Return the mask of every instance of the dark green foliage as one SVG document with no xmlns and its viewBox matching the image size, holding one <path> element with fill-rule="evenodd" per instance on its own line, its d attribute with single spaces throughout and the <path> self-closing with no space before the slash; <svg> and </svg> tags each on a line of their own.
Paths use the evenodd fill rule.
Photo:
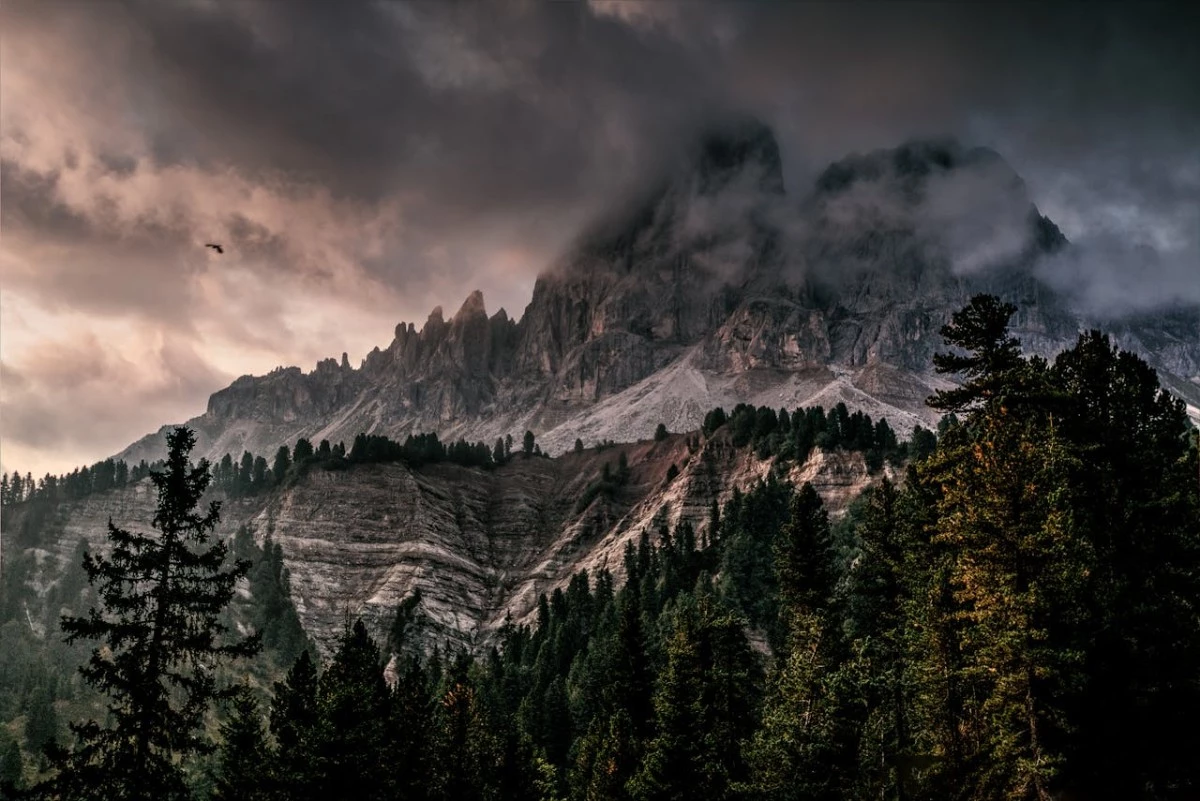
<svg viewBox="0 0 1200 801">
<path fill-rule="evenodd" d="M 583 443 L 581 439 L 577 438 L 574 445 L 574 451 L 576 454 L 580 454 L 584 452 L 584 447 Z"/>
<path fill-rule="evenodd" d="M 947 344 L 967 353 L 956 352 L 940 353 L 934 356 L 933 362 L 937 372 L 957 374 L 965 378 L 964 386 L 955 389 L 938 391 L 929 404 L 935 408 L 955 412 L 977 409 L 980 403 L 999 399 L 1011 385 L 1010 372 L 1021 367 L 1020 343 L 1008 333 L 1008 321 L 1016 311 L 1016 307 L 991 295 L 976 295 L 966 307 L 953 315 L 950 323 L 942 327 L 941 333 Z"/>
<path fill-rule="evenodd" d="M 0 506 L 8 506 L 29 502 L 50 503 L 78 500 L 93 494 L 121 488 L 148 475 L 150 467 L 143 462 L 131 471 L 127 463 L 122 460 L 107 459 L 87 467 L 78 468 L 71 473 L 58 476 L 48 474 L 36 481 L 31 474 L 21 475 L 17 472 L 0 476 Z M 160 462 L 154 466 L 161 466 Z"/>
<path fill-rule="evenodd" d="M 242 688 L 231 701 L 232 713 L 221 727 L 217 775 L 212 796 L 213 801 L 269 801 L 273 795 L 267 767 L 270 763 L 271 755 L 264 733 L 262 713 L 258 703 L 248 688 Z"/>
<path fill-rule="evenodd" d="M 24 775 L 25 763 L 18 743 L 0 729 L 0 798 L 18 797 L 17 795 L 25 786 L 25 779 Z"/>
<path fill-rule="evenodd" d="M 783 644 L 783 629 L 779 609 L 779 594 L 774 552 L 777 536 L 788 518 L 788 507 L 792 492 L 790 485 L 781 484 L 770 477 L 744 494 L 736 491 L 719 516 L 714 508 L 712 517 L 719 520 L 719 531 L 710 531 L 710 544 L 719 543 L 720 563 L 718 588 L 727 599 L 746 616 L 753 627 L 765 631 L 772 645 L 777 648 Z"/>
<path fill-rule="evenodd" d="M 25 712 L 26 717 L 24 730 L 26 741 L 33 752 L 40 753 L 57 741 L 60 735 L 60 724 L 54 705 L 56 695 L 53 681 L 46 681 L 36 688 L 30 693 Z"/>
<path fill-rule="evenodd" d="M 92 721 L 71 725 L 77 741 L 73 750 L 59 753 L 52 792 L 64 798 L 93 797 L 99 787 L 113 799 L 167 799 L 188 795 L 178 758 L 210 749 L 202 724 L 210 703 L 230 692 L 219 688 L 211 672 L 212 663 L 255 653 L 258 640 L 229 638 L 218 618 L 233 597 L 234 583 L 248 572 L 247 562 L 226 567 L 226 543 L 209 541 L 218 520 L 219 506 L 214 503 L 202 514 L 196 508 L 211 479 L 206 460 L 193 467 L 187 459 L 196 439 L 190 430 L 180 427 L 167 436 L 169 454 L 165 472 L 150 475 L 159 494 L 153 525 L 159 535 L 136 534 L 109 523 L 110 555 L 86 555 L 84 565 L 90 583 L 97 587 L 101 606 L 84 617 L 64 617 L 61 625 L 69 640 L 101 640 L 81 674 L 108 698 L 108 721 L 105 725 Z"/>
<path fill-rule="evenodd" d="M 507 460 L 507 452 L 499 438 L 491 450 L 483 443 L 471 443 L 461 440 L 448 444 L 442 443 L 434 433 L 409 435 L 403 443 L 396 442 L 383 435 L 358 434 L 347 456 L 343 445 L 332 446 L 324 439 L 315 451 L 308 440 L 298 439 L 294 452 L 289 452 L 286 446 L 280 446 L 268 473 L 266 460 L 245 452 L 239 465 L 227 454 L 214 470 L 214 487 L 224 491 L 232 497 L 242 497 L 266 491 L 282 484 L 291 477 L 303 474 L 313 464 L 327 470 L 343 470 L 350 464 L 385 463 L 400 462 L 416 470 L 428 464 L 447 462 L 464 466 L 491 469 Z"/>
<path fill-rule="evenodd" d="M 291 665 L 303 650 L 311 648 L 290 596 L 289 577 L 284 565 L 282 547 L 268 536 L 260 549 L 247 528 L 241 527 L 233 540 L 233 553 L 237 559 L 247 561 L 252 565 L 247 575 L 251 599 L 245 613 L 252 629 L 258 632 L 263 646 L 279 666 Z"/>
<path fill-rule="evenodd" d="M 909 458 L 915 462 L 923 461 L 933 454 L 937 443 L 937 436 L 932 432 L 919 425 L 915 425 L 909 440 Z"/>
<path fill-rule="evenodd" d="M 533 432 L 527 430 L 524 435 L 523 440 L 523 455 L 527 458 L 533 454 L 535 443 L 535 438 Z"/>
<path fill-rule="evenodd" d="M 296 465 L 303 465 L 313 460 L 316 456 L 312 445 L 310 441 L 304 438 L 300 438 L 296 444 L 292 455 L 293 461 Z"/>
<path fill-rule="evenodd" d="M 700 797 L 718 799 L 734 797 L 734 785 L 744 780 L 747 771 L 741 752 L 742 742 L 754 731 L 761 669 L 748 644 L 740 622 L 731 615 L 718 613 L 714 597 L 703 591 L 696 598 L 682 597 L 670 615 L 670 628 L 665 641 L 666 661 L 655 685 L 655 736 L 648 742 L 640 771 L 629 783 L 630 796 L 637 799 L 691 799 Z"/>
<path fill-rule="evenodd" d="M 318 767 L 316 759 L 320 718 L 317 702 L 318 684 L 317 670 L 308 652 L 303 651 L 282 682 L 275 683 L 269 725 L 276 744 L 276 753 L 271 764 L 272 784 L 281 797 L 299 801 L 318 798 Z"/>
<path fill-rule="evenodd" d="M 256 490 L 266 489 L 273 483 L 269 477 L 268 466 L 265 458 L 261 456 L 254 457 L 251 469 L 251 478 L 250 485 Z"/>
<path fill-rule="evenodd" d="M 798 409 L 789 414 L 785 408 L 777 411 L 770 408 L 739 404 L 728 416 L 722 408 L 714 409 L 707 414 L 702 429 L 710 437 L 723 427 L 728 431 L 731 440 L 736 447 L 749 447 L 762 459 L 773 457 L 804 462 L 814 447 L 830 450 L 842 449 L 864 453 L 870 472 L 881 470 L 885 462 L 898 464 L 908 457 L 909 444 L 900 442 L 886 420 L 872 421 L 870 417 L 860 411 L 851 413 L 843 403 L 826 412 L 822 407 Z"/>
<path fill-rule="evenodd" d="M 281 484 L 286 478 L 292 465 L 289 447 L 282 445 L 277 451 L 272 464 L 272 474 L 274 483 Z"/>
<path fill-rule="evenodd" d="M 656 428 L 653 437 L 655 442 L 662 441 L 668 438 L 669 433 L 664 423 L 659 423 Z"/>
<path fill-rule="evenodd" d="M 318 724 L 314 729 L 312 755 L 317 774 L 311 788 L 322 798 L 354 798 L 366 801 L 388 799 L 393 795 L 392 729 L 390 717 L 392 699 L 383 678 L 380 652 L 359 620 L 344 632 L 333 660 L 319 680 L 317 698 Z"/>
</svg>

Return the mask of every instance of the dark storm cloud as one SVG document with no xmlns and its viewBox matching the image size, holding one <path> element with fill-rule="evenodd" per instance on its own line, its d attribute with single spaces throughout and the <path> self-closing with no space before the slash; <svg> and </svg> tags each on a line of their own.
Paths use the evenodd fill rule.
<svg viewBox="0 0 1200 801">
<path fill-rule="evenodd" d="M 538 205 L 568 199 L 628 168 L 628 160 L 654 130 L 678 131 L 680 120 L 713 103 L 714 74 L 703 74 L 703 55 L 666 36 L 652 36 L 575 4 L 432 4 L 239 1 L 225 4 L 137 2 L 122 4 L 118 13 L 110 3 L 80 4 L 98 26 L 134 26 L 136 33 L 125 79 L 140 84 L 155 113 L 149 122 L 154 160 L 213 168 L 230 164 L 262 177 L 280 173 L 295 179 L 312 180 L 341 193 L 377 198 L 403 190 L 419 190 L 442 217 L 493 211 L 497 205 Z"/>
<path fill-rule="evenodd" d="M 1101 183 L 1121 202 L 1164 207 L 1187 188 L 1174 185 L 1172 162 L 1196 151 L 1197 128 L 1197 12 L 1185 6 L 953 4 L 454 3 L 324 2 L 131 2 L 61 3 L 40 15 L 87 15 L 85 48 L 103 47 L 108 30 L 122 31 L 129 48 L 115 81 L 130 84 L 157 166 L 179 164 L 211 172 L 232 167 L 251 180 L 309 182 L 368 203 L 403 196 L 407 234 L 393 244 L 414 253 L 492 225 L 519 226 L 524 236 L 549 248 L 568 239 L 563 229 L 682 143 L 684 132 L 705 116 L 740 106 L 773 122 L 780 133 L 793 194 L 827 162 L 850 151 L 888 146 L 915 135 L 951 135 L 999 149 L 1053 206 L 1087 199 L 1066 190 L 1061 174 L 1084 175 L 1088 194 Z M 422 281 L 420 258 L 386 261 L 389 281 Z M 468 252 L 449 256 L 455 275 L 469 275 Z M 104 162 L 128 170 L 129 160 L 107 155 Z"/>
</svg>

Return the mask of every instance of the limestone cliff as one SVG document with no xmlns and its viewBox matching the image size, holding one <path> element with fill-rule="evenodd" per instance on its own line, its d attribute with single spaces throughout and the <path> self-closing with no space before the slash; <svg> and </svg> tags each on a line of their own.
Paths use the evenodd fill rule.
<svg viewBox="0 0 1200 801">
<path fill-rule="evenodd" d="M 411 470 L 399 464 L 358 465 L 342 470 L 311 469 L 293 485 L 256 498 L 224 499 L 219 536 L 228 536 L 247 524 L 260 541 L 269 535 L 282 546 L 294 601 L 306 630 L 326 650 L 348 618 L 361 616 L 383 637 L 401 601 L 419 589 L 427 644 L 454 642 L 475 647 L 486 642 L 506 620 L 529 621 L 539 595 L 564 585 L 577 571 L 607 568 L 621 579 L 623 547 L 646 531 L 655 536 L 658 526 L 688 520 L 704 535 L 712 500 L 725 501 L 736 488 L 744 490 L 773 470 L 784 480 L 812 481 L 836 514 L 872 480 L 859 454 L 816 451 L 804 465 L 778 466 L 730 443 L 721 430 L 692 449 L 684 435 L 549 458 L 516 458 L 492 471 L 442 464 Z M 41 528 L 37 571 L 27 580 L 44 591 L 60 575 L 81 539 L 102 548 L 109 517 L 126 528 L 147 528 L 156 500 L 148 480 L 135 485 L 59 505 Z M 581 510 L 578 501 L 607 463 L 615 467 L 623 453 L 629 462 L 629 479 L 611 499 L 601 495 Z M 30 510 L 27 505 L 6 509 L 6 525 L 19 530 Z M 681 471 L 671 482 L 666 477 L 672 463 Z"/>
</svg>

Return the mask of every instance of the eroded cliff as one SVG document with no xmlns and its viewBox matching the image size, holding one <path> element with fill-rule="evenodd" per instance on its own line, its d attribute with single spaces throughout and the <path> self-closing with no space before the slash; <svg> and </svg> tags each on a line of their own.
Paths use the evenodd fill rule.
<svg viewBox="0 0 1200 801">
<path fill-rule="evenodd" d="M 361 616 L 383 638 L 401 602 L 419 590 L 426 645 L 450 642 L 473 647 L 483 646 L 505 621 L 530 622 L 539 595 L 564 585 L 577 571 L 606 569 L 622 580 L 624 547 L 645 532 L 656 538 L 659 527 L 689 521 L 703 537 L 707 529 L 712 501 L 725 502 L 735 489 L 745 490 L 773 471 L 782 481 L 811 481 L 836 515 L 879 475 L 869 475 L 861 453 L 816 451 L 801 465 L 757 458 L 750 448 L 733 446 L 723 429 L 710 438 L 682 435 L 548 458 L 519 456 L 491 471 L 442 463 L 413 470 L 401 464 L 362 464 L 339 470 L 311 469 L 289 485 L 258 497 L 223 500 L 219 536 L 229 537 L 246 525 L 260 542 L 269 536 L 281 545 L 291 581 L 291 594 L 305 629 L 326 650 L 347 620 Z M 40 525 L 40 542 L 34 549 L 39 567 L 28 580 L 44 594 L 75 556 L 79 541 L 103 549 L 109 518 L 128 528 L 147 528 L 154 512 L 155 496 L 148 480 L 60 505 Z M 623 454 L 629 475 L 610 498 L 601 492 L 584 507 L 581 501 L 607 465 L 615 471 Z M 6 524 L 19 530 L 30 509 L 10 509 Z M 672 464 L 680 473 L 668 481 Z"/>
</svg>

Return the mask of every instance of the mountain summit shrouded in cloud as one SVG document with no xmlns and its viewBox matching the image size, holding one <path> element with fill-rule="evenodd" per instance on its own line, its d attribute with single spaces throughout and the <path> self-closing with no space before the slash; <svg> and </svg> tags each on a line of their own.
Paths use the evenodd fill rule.
<svg viewBox="0 0 1200 801">
<path fill-rule="evenodd" d="M 835 162 L 797 199 L 788 195 L 781 181 L 779 149 L 770 129 L 757 121 L 706 127 L 681 146 L 682 159 L 639 196 L 625 200 L 590 224 L 539 279 L 519 321 L 501 310 L 489 317 L 482 292 L 474 291 L 451 317 L 437 306 L 422 325 L 400 322 L 388 347 L 373 349 L 358 368 L 329 357 L 308 374 L 295 367 L 242 378 L 210 397 L 206 413 L 186 423 L 199 434 L 198 451 L 214 460 L 244 452 L 271 453 L 296 440 L 350 443 L 363 431 L 401 440 L 433 430 L 444 439 L 492 442 L 534 431 L 544 452 L 556 454 L 582 443 L 647 440 L 661 423 L 674 431 L 697 431 L 709 410 L 743 403 L 790 408 L 845 405 L 904 432 L 937 422 L 924 400 L 946 384 L 930 367 L 941 326 L 977 292 L 995 293 L 1019 305 L 1012 327 L 1028 351 L 1051 357 L 1094 322 L 1042 278 L 1044 269 L 1072 247 L 1053 221 L 1040 213 L 1022 181 L 997 153 L 949 141 L 916 141 Z M 1200 306 L 1174 319 L 1157 314 L 1127 321 L 1117 339 L 1148 358 L 1169 386 L 1199 408 L 1200 393 L 1190 379 L 1200 374 Z M 141 440 L 119 455 L 129 463 L 160 458 L 161 431 Z"/>
<path fill-rule="evenodd" d="M 1112 317 L 1200 300 L 1200 113 L 1197 12 L 1186 5 L 949 6 L 618 3 L 469 5 L 380 3 L 162 2 L 11 2 L 0 8 L 0 226 L 0 423 L 5 467 L 56 472 L 112 453 L 161 421 L 191 417 L 229 378 L 348 351 L 356 361 L 389 335 L 397 319 L 423 319 L 428 308 L 457 302 L 464 286 L 481 287 L 493 308 L 520 309 L 539 275 L 570 247 L 583 225 L 669 172 L 707 119 L 753 116 L 769 124 L 778 141 L 778 181 L 800 203 L 823 169 L 844 157 L 947 136 L 999 152 L 1031 202 L 1061 229 L 1073 247 L 1043 264 L 1041 278 L 1084 309 Z M 969 221 L 945 239 L 964 271 L 1020 248 L 1023 206 L 954 179 L 930 190 L 917 225 Z M 724 246 L 705 252 L 715 275 L 743 269 L 743 228 L 761 219 L 803 241 L 774 208 L 730 187 L 716 206 L 697 185 L 680 237 L 725 219 Z M 873 202 L 865 182 L 829 204 L 826 220 Z M 986 175 L 986 160 L 977 177 L 993 188 L 1005 175 Z M 805 252 L 788 264 L 812 264 L 820 254 Z M 222 257 L 203 247 L 221 242 Z"/>
</svg>

